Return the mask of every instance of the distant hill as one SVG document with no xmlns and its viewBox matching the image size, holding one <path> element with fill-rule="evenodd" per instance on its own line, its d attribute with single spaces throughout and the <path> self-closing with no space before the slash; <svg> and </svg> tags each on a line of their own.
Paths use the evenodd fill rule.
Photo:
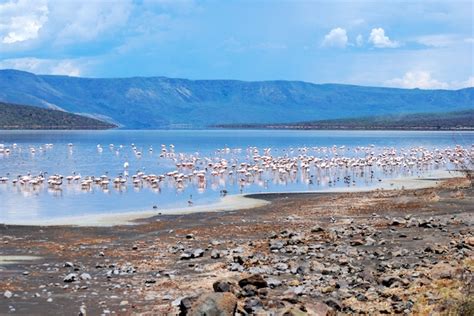
<svg viewBox="0 0 474 316">
<path fill-rule="evenodd" d="M 268 129 L 321 129 L 325 130 L 332 129 L 344 129 L 381 130 L 385 130 L 389 129 L 394 130 L 474 130 L 474 110 L 459 111 L 444 113 L 424 113 L 396 115 L 375 116 L 345 119 L 323 120 L 292 123 L 264 124 L 243 124 L 221 125 L 215 126 L 219 128 L 245 128 Z"/>
<path fill-rule="evenodd" d="M 142 77 L 107 79 L 82 78 L 62 76 L 39 75 L 15 70 L 0 70 L 0 101 L 32 105 L 45 108 L 61 109 L 73 113 L 82 113 L 129 128 L 159 128 L 190 127 L 199 128 L 219 124 L 298 122 L 302 121 L 347 118 L 362 116 L 425 112 L 444 112 L 470 109 L 474 108 L 474 87 L 454 91 L 448 90 L 430 90 L 383 88 L 333 84 L 317 84 L 295 81 L 275 81 L 247 82 L 232 80 L 198 80 L 176 79 L 161 77 Z"/>
<path fill-rule="evenodd" d="M 44 109 L 36 107 L 15 104 L 11 104 L 0 102 L 0 129 L 105 129 L 117 127 L 115 125 L 94 119 L 57 110 L 48 109 Z"/>
</svg>

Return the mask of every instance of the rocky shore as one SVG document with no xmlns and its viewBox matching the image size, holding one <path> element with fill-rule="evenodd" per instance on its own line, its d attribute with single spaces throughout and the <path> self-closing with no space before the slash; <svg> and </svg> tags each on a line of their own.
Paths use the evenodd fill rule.
<svg viewBox="0 0 474 316">
<path fill-rule="evenodd" d="M 269 205 L 247 210 L 154 217 L 133 226 L 97 227 L 52 227 L 2 226 L 0 230 L 0 258 L 28 256 L 38 259 L 3 263 L 0 259 L 0 314 L 37 315 L 274 315 L 409 314 L 421 315 L 454 314 L 472 315 L 474 308 L 473 287 L 474 251 L 474 189 L 470 180 L 457 178 L 444 181 L 435 188 L 426 189 L 324 194 L 276 194 L 258 197 L 271 201 Z"/>
</svg>

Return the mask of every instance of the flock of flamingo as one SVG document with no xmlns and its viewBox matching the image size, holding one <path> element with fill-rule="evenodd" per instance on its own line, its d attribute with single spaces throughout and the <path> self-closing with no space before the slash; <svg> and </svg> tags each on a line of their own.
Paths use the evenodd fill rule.
<svg viewBox="0 0 474 316">
<path fill-rule="evenodd" d="M 176 153 L 173 145 L 161 145 L 156 161 L 165 160 L 175 165 L 174 170 L 158 174 L 145 172 L 143 168 L 130 173 L 131 165 L 128 158 L 113 177 L 107 170 L 101 175 L 86 175 L 73 171 L 67 175 L 43 171 L 33 175 L 27 171 L 23 174 L 0 174 L 0 185 L 10 185 L 22 190 L 39 190 L 45 187 L 53 191 L 62 190 L 63 187 L 78 186 L 85 191 L 93 191 L 94 187 L 106 191 L 111 187 L 120 190 L 131 186 L 138 190 L 146 186 L 159 192 L 163 186 L 173 187 L 179 192 L 191 185 L 200 193 L 209 188 L 219 191 L 222 196 L 228 193 L 228 187 L 235 186 L 242 192 L 245 186 L 256 185 L 267 188 L 269 184 L 282 185 L 298 181 L 306 185 L 310 189 L 316 186 L 333 186 L 338 185 L 353 186 L 362 181 L 366 183 L 380 181 L 384 177 L 404 175 L 420 175 L 427 170 L 447 168 L 458 169 L 465 168 L 471 164 L 474 153 L 474 144 L 469 149 L 458 145 L 452 147 L 428 149 L 422 146 L 400 149 L 387 147 L 361 146 L 351 148 L 343 146 L 321 147 L 305 147 L 280 149 L 249 147 L 244 149 L 238 148 L 234 149 L 226 148 L 216 150 L 214 155 L 202 156 L 198 153 L 191 154 Z M 0 158 L 6 158 L 15 153 L 27 153 L 31 155 L 53 149 L 54 144 L 45 144 L 38 147 L 0 144 Z M 109 150 L 118 155 L 122 151 L 127 150 L 128 146 L 109 144 Z M 129 148 L 135 157 L 134 163 L 144 154 L 132 143 Z M 104 148 L 100 143 L 97 147 L 97 153 L 102 153 Z M 71 143 L 66 146 L 70 152 L 75 146 Z M 154 150 L 151 145 L 148 150 L 152 155 Z"/>
</svg>

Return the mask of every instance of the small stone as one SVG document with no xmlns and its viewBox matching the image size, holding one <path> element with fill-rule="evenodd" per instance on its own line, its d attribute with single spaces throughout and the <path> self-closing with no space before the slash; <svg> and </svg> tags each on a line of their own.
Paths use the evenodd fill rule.
<svg viewBox="0 0 474 316">
<path fill-rule="evenodd" d="M 13 295 L 13 293 L 11 291 L 7 290 L 4 292 L 4 297 L 7 298 L 7 299 L 12 297 Z"/>
<path fill-rule="evenodd" d="M 282 282 L 279 280 L 273 278 L 269 278 L 268 280 L 267 278 L 267 285 L 271 288 L 277 288 L 275 287 L 281 286 Z"/>
<path fill-rule="evenodd" d="M 323 229 L 320 225 L 316 225 L 311 228 L 311 232 L 314 233 L 322 232 L 324 231 L 324 227 Z"/>
<path fill-rule="evenodd" d="M 394 283 L 402 281 L 401 280 L 401 279 L 395 276 L 387 276 L 383 278 L 382 277 L 381 284 L 387 287 L 391 287 Z"/>
<path fill-rule="evenodd" d="M 63 280 L 63 281 L 68 283 L 76 281 L 78 276 L 77 275 L 76 273 L 71 273 L 67 275 L 66 276 Z"/>
<path fill-rule="evenodd" d="M 86 273 L 82 273 L 80 276 L 80 279 L 83 280 L 91 280 L 92 278 L 90 274 Z"/>
<path fill-rule="evenodd" d="M 215 292 L 232 292 L 231 290 L 233 283 L 227 280 L 219 280 L 213 283 L 213 288 Z"/>
<path fill-rule="evenodd" d="M 282 249 L 285 245 L 282 241 L 276 240 L 272 240 L 270 243 L 270 250 L 277 250 Z"/>
<path fill-rule="evenodd" d="M 211 258 L 213 259 L 217 259 L 220 258 L 221 255 L 219 250 L 213 249 L 215 250 L 212 250 L 211 254 Z"/>
<path fill-rule="evenodd" d="M 250 299 L 246 299 L 244 305 L 244 310 L 249 313 L 251 314 L 255 314 L 256 312 L 257 311 L 263 307 L 263 305 L 260 299 L 256 298 L 248 298 Z"/>
<path fill-rule="evenodd" d="M 351 240 L 350 243 L 351 246 L 357 246 L 364 245 L 364 241 L 360 239 L 353 239 L 355 240 Z"/>
<path fill-rule="evenodd" d="M 199 248 L 197 249 L 195 249 L 192 254 L 193 259 L 194 258 L 198 258 L 203 256 L 204 254 L 204 250 Z"/>
</svg>

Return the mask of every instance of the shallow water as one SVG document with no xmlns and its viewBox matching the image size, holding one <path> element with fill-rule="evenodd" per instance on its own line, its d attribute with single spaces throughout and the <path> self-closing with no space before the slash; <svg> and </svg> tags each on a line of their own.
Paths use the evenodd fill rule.
<svg viewBox="0 0 474 316">
<path fill-rule="evenodd" d="M 106 131 L 0 131 L 0 143 L 12 149 L 9 154 L 0 154 L 0 177 L 6 176 L 12 179 L 20 175 L 46 173 L 50 175 L 59 174 L 66 176 L 74 173 L 83 177 L 87 175 L 99 176 L 105 174 L 112 178 L 124 173 L 124 162 L 129 162 L 128 172 L 132 175 L 138 171 L 148 174 L 163 174 L 177 169 L 173 159 L 160 156 L 161 145 L 165 144 L 169 154 L 172 143 L 177 158 L 181 154 L 240 162 L 251 162 L 253 151 L 250 147 L 257 147 L 261 156 L 264 148 L 270 148 L 272 157 L 292 157 L 304 154 L 320 157 L 331 157 L 335 154 L 347 156 L 363 156 L 364 152 L 356 152 L 355 147 L 374 145 L 374 150 L 380 152 L 385 146 L 400 149 L 415 146 L 423 146 L 429 149 L 451 147 L 457 144 L 469 149 L 474 142 L 474 132 L 350 131 L 207 130 L 167 130 L 145 131 L 110 130 Z M 345 170 L 333 175 L 325 175 L 311 169 L 312 176 L 306 176 L 300 173 L 281 179 L 268 172 L 263 173 L 261 177 L 243 185 L 236 176 L 209 177 L 205 189 L 200 190 L 194 181 L 187 182 L 183 189 L 177 189 L 173 181 L 164 181 L 157 189 L 146 185 L 136 188 L 129 182 L 118 190 L 110 184 L 107 189 L 96 185 L 89 190 L 82 190 L 80 184 L 64 182 L 60 189 L 48 188 L 47 184 L 35 188 L 0 183 L 0 222 L 41 219 L 101 213 L 149 210 L 156 206 L 157 210 L 174 207 L 188 207 L 189 199 L 195 204 L 205 204 L 218 200 L 223 189 L 229 194 L 242 193 L 296 191 L 315 191 L 337 186 L 372 186 L 381 178 L 407 175 L 416 176 L 428 173 L 434 168 L 400 173 L 389 173 L 374 169 L 373 177 L 368 177 L 367 170 L 364 175 Z M 143 154 L 138 157 L 132 149 L 131 143 Z M 350 183 L 343 183 L 342 178 L 348 175 L 352 177 Z M 332 146 L 338 147 L 335 153 L 326 147 Z M 46 148 L 45 144 L 52 144 L 52 148 Z M 97 148 L 100 143 L 102 150 Z"/>
</svg>

